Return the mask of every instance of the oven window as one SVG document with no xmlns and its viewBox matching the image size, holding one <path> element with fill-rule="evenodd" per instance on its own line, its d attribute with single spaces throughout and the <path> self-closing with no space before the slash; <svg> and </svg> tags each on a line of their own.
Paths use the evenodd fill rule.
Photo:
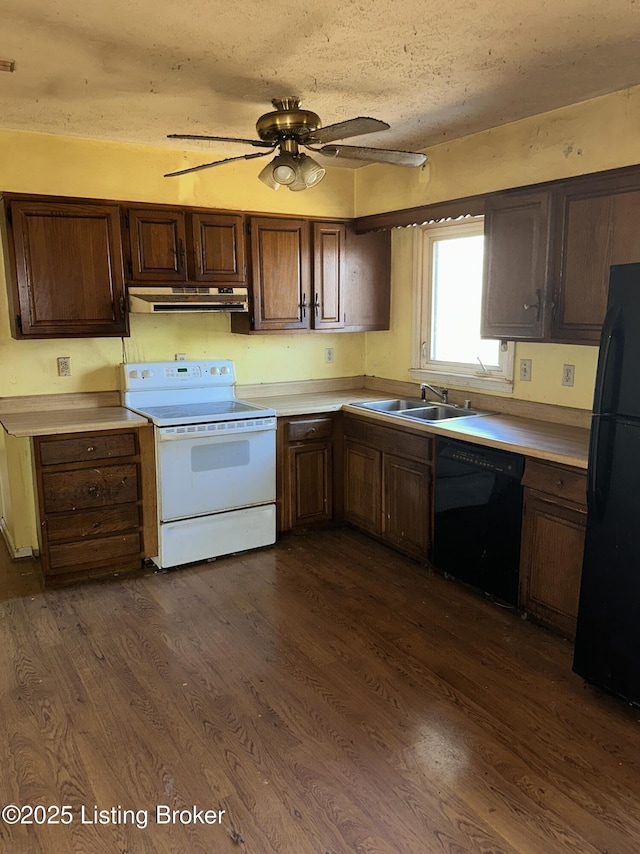
<svg viewBox="0 0 640 854">
<path fill-rule="evenodd" d="M 191 468 L 193 472 L 200 472 L 245 466 L 250 463 L 250 442 L 245 439 L 234 441 L 197 445 L 191 447 Z"/>
</svg>

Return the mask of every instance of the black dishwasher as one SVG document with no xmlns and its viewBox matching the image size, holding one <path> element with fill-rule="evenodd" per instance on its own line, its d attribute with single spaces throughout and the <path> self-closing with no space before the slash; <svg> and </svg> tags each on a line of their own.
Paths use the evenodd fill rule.
<svg viewBox="0 0 640 854">
<path fill-rule="evenodd" d="M 521 480 L 524 472 L 524 458 L 518 454 L 440 437 L 436 437 L 436 461 L 433 564 L 438 570 L 467 583 L 496 599 L 513 605 L 517 604 L 522 506 Z"/>
</svg>

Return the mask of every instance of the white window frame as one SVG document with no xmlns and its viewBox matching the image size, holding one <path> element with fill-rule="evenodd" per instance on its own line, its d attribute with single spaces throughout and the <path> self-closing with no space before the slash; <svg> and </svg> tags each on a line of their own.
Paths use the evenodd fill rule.
<svg viewBox="0 0 640 854">
<path fill-rule="evenodd" d="M 513 391 L 514 361 L 515 348 L 513 342 L 502 341 L 500 345 L 499 366 L 484 370 L 480 364 L 474 365 L 431 361 L 429 357 L 430 349 L 433 265 L 432 260 L 433 243 L 445 235 L 460 236 L 479 234 L 483 231 L 483 217 L 465 217 L 460 219 L 428 224 L 414 228 L 413 267 L 413 304 L 412 365 L 408 371 L 414 380 L 428 382 L 440 386 L 489 391 L 508 392 Z"/>
</svg>

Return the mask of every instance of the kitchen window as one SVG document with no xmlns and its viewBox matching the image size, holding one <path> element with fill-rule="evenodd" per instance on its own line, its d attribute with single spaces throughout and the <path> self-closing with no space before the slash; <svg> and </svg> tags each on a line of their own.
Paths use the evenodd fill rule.
<svg viewBox="0 0 640 854">
<path fill-rule="evenodd" d="M 440 385 L 496 391 L 511 391 L 513 386 L 514 343 L 480 338 L 484 238 L 482 217 L 468 217 L 456 221 L 432 224 L 415 229 L 414 258 L 414 316 L 412 367 L 409 372 L 414 379 Z"/>
</svg>

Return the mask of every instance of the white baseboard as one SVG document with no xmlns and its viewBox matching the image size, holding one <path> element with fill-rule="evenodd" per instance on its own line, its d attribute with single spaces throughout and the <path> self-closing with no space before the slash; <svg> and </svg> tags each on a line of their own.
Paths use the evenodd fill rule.
<svg viewBox="0 0 640 854">
<path fill-rule="evenodd" d="M 34 550 L 29 546 L 16 549 L 6 525 L 4 517 L 0 517 L 0 532 L 4 539 L 10 554 L 14 559 L 26 558 L 26 557 L 34 557 Z"/>
</svg>

